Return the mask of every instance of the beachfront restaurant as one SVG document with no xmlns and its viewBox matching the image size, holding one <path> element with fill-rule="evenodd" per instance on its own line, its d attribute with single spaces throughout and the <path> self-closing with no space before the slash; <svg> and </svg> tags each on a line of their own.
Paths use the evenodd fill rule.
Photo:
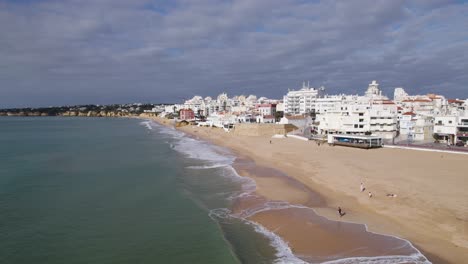
<svg viewBox="0 0 468 264">
<path fill-rule="evenodd" d="M 328 134 L 328 144 L 333 146 L 335 145 L 353 147 L 367 149 L 374 148 L 378 148 L 382 147 L 382 138 L 377 136 L 357 135 L 334 134 Z"/>
</svg>

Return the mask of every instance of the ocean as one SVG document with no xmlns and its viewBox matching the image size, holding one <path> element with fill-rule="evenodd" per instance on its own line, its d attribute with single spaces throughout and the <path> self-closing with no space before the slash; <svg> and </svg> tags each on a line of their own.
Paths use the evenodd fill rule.
<svg viewBox="0 0 468 264">
<path fill-rule="evenodd" d="M 290 262 L 295 260 L 285 244 L 279 238 L 258 226 L 242 219 L 227 217 L 230 205 L 236 196 L 244 194 L 254 183 L 237 175 L 230 165 L 235 158 L 226 150 L 185 136 L 181 132 L 146 121 L 131 119 L 70 118 L 58 117 L 2 117 L 0 121 L 0 263 L 224 263 L 257 263 Z"/>
<path fill-rule="evenodd" d="M 236 158 L 229 150 L 189 136 L 177 130 L 147 120 L 127 118 L 31 117 L 0 117 L 0 263 L 201 263 L 302 263 L 308 262 L 347 263 L 429 263 L 425 257 L 406 240 L 367 232 L 364 225 L 331 221 L 317 215 L 313 209 L 280 201 L 269 201 L 255 193 L 256 185 L 252 179 L 238 175 L 233 167 Z M 337 236 L 355 238 L 354 242 L 331 255 L 302 255 L 300 259 L 294 255 L 286 242 L 262 226 L 249 220 L 252 215 L 268 213 L 277 217 L 278 222 L 294 220 L 313 223 L 309 240 L 319 248 L 325 231 L 333 238 Z"/>
</svg>

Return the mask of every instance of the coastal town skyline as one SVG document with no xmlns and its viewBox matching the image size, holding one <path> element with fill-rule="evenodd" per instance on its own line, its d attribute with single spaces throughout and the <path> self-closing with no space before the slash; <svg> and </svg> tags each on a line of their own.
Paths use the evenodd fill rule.
<svg viewBox="0 0 468 264">
<path fill-rule="evenodd" d="M 185 94 L 216 95 L 223 92 L 231 94 L 256 94 L 280 99 L 286 89 L 298 87 L 303 80 L 310 80 L 312 87 L 325 86 L 331 94 L 358 94 L 369 80 L 378 80 L 384 94 L 390 95 L 395 87 L 402 87 L 411 94 L 433 93 L 442 94 L 449 98 L 465 98 L 467 88 L 467 33 L 466 29 L 468 5 L 459 1 L 376 1 L 317 2 L 291 1 L 196 1 L 82 1 L 17 1 L 1 0 L 0 5 L 0 30 L 4 33 L 0 47 L 0 92 L 0 107 L 34 107 L 54 105 L 99 104 L 138 102 L 176 102 L 182 100 Z"/>
<path fill-rule="evenodd" d="M 397 141 L 428 143 L 428 142 L 441 143 L 448 145 L 468 146 L 468 99 L 452 99 L 440 94 L 429 93 L 423 94 L 410 94 L 401 87 L 396 87 L 392 97 L 386 96 L 380 88 L 380 84 L 374 79 L 363 93 L 355 94 L 327 94 L 325 87 L 311 87 L 309 82 L 304 81 L 300 89 L 289 89 L 281 99 L 254 95 L 237 95 L 229 96 L 226 92 L 213 97 L 196 95 L 189 96 L 174 104 L 133 103 L 129 104 L 96 105 L 92 104 L 43 108 L 22 108 L 0 109 L 0 116 L 69 116 L 92 117 L 151 117 L 158 116 L 169 119 L 175 119 L 186 124 L 193 122 L 199 125 L 222 128 L 228 131 L 243 123 L 261 123 L 265 124 L 292 125 L 307 139 L 315 137 L 321 138 L 331 134 L 374 135 L 393 144 Z"/>
<path fill-rule="evenodd" d="M 465 263 L 468 255 L 468 11 L 468 0 L 51 0 L 0 0 L 0 239 L 0 264 L 127 263 L 191 263 L 198 264 L 281 263 L 294 264 L 317 263 Z"/>
</svg>

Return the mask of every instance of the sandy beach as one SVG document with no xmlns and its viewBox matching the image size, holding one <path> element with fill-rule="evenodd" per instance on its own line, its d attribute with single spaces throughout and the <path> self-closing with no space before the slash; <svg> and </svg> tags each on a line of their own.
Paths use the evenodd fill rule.
<svg viewBox="0 0 468 264">
<path fill-rule="evenodd" d="M 468 170 L 468 155 L 463 155 L 395 149 L 384 149 L 366 150 L 342 147 L 318 146 L 315 142 L 298 140 L 290 138 L 280 139 L 272 139 L 267 136 L 243 136 L 225 132 L 221 129 L 188 126 L 178 128 L 194 136 L 229 148 L 241 157 L 252 160 L 257 168 L 267 168 L 258 170 L 246 167 L 241 158 L 235 167 L 241 175 L 254 178 L 257 184 L 257 192 L 268 199 L 303 205 L 314 209 L 318 215 L 312 215 L 308 212 L 282 210 L 257 214 L 251 218 L 279 235 L 288 243 L 296 255 L 305 257 L 309 254 L 326 253 L 328 248 L 335 248 L 329 254 L 345 251 L 352 244 L 361 243 L 363 236 L 373 236 L 371 232 L 353 239 L 353 234 L 359 227 L 348 227 L 347 222 L 367 224 L 369 231 L 396 236 L 408 240 L 420 250 L 434 263 L 464 263 L 468 257 L 468 194 L 465 190 L 468 185 L 466 174 Z M 343 225 L 343 239 L 336 241 L 336 234 L 319 224 L 312 225 L 309 219 L 314 218 L 313 223 L 319 223 L 322 216 L 332 220 L 336 220 Z M 361 256 L 369 256 L 386 253 L 376 248 L 369 248 L 369 252 L 357 251 L 350 255 Z M 312 236 L 320 232 L 322 246 L 318 250 L 309 246 L 314 243 Z M 277 170 L 287 176 L 283 177 L 268 177 L 268 168 Z M 339 205 L 347 214 L 340 218 L 336 210 Z M 394 242 L 377 239 L 374 244 Z M 359 191 L 361 181 L 367 189 L 363 192 Z M 390 197 L 386 194 L 396 194 L 396 197 Z M 371 199 L 368 195 L 369 190 L 373 195 Z"/>
</svg>

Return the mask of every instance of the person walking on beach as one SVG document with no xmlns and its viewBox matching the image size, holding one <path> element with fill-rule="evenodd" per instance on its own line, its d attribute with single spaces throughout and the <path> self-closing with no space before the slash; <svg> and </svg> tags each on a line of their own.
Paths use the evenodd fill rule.
<svg viewBox="0 0 468 264">
<path fill-rule="evenodd" d="M 369 195 L 369 198 L 372 198 L 373 195 L 370 191 L 368 195 Z"/>
<path fill-rule="evenodd" d="M 272 143 L 271 139 L 269 143 L 272 144 Z"/>
<path fill-rule="evenodd" d="M 362 182 L 361 182 L 360 186 L 360 190 L 362 193 L 365 189 L 365 188 Z"/>
<path fill-rule="evenodd" d="M 341 217 L 345 215 L 346 213 L 342 211 L 341 207 L 338 207 L 338 212 L 340 216 Z"/>
</svg>

